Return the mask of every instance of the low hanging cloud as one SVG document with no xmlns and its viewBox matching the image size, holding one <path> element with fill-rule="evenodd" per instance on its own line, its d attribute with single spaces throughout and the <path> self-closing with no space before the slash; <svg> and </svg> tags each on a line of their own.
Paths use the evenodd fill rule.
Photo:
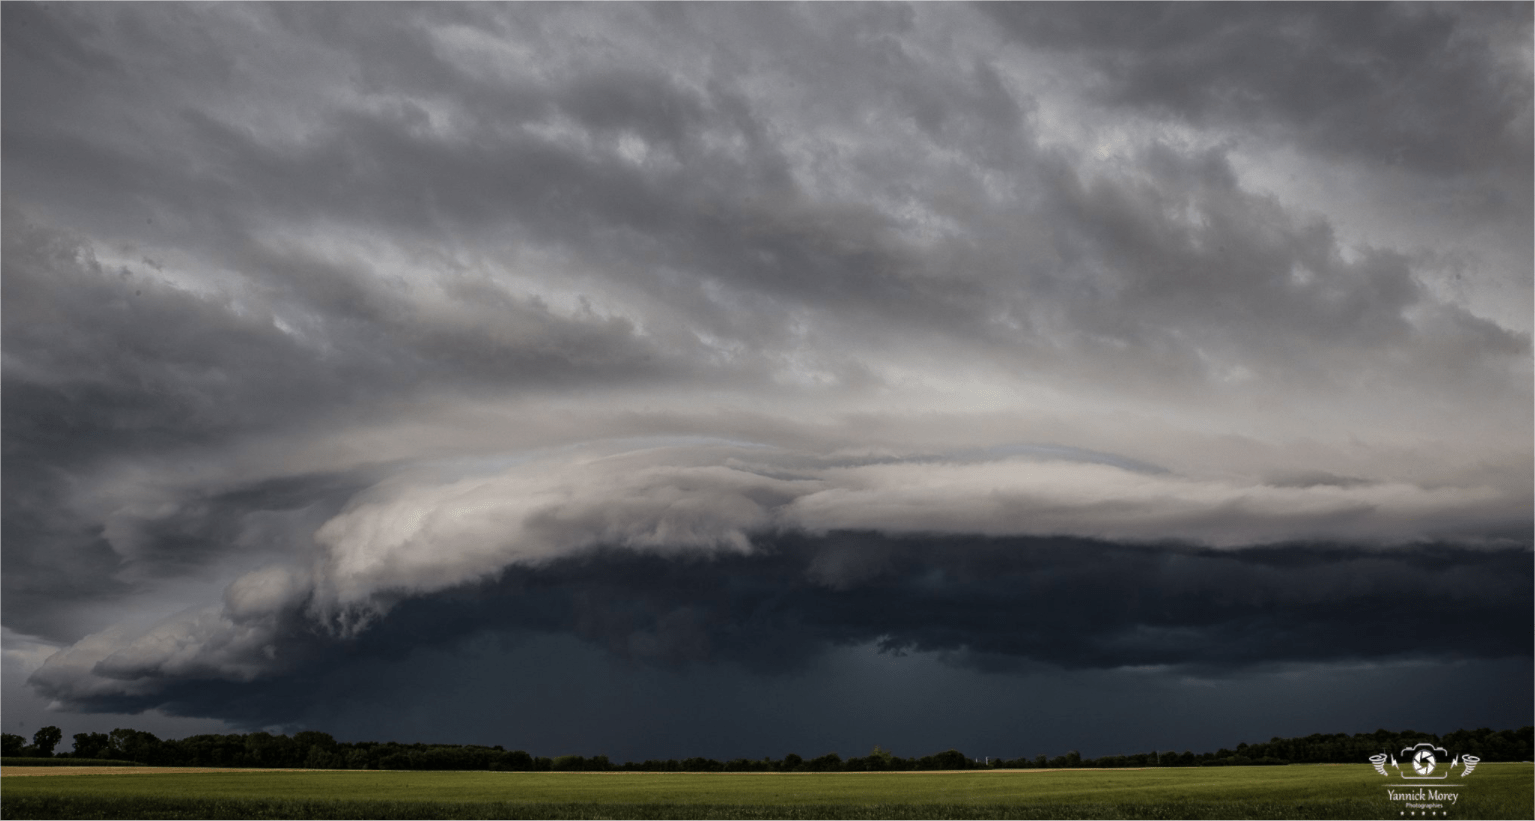
<svg viewBox="0 0 1535 821">
<path fill-rule="evenodd" d="M 941 652 L 951 663 L 983 670 L 1034 669 L 1043 664 L 1071 668 L 1163 667 L 1216 678 L 1271 665 L 1517 658 L 1528 650 L 1531 577 L 1526 550 L 1470 550 L 1433 544 L 1383 552 L 1297 544 L 1240 551 L 1135 547 L 1082 539 L 900 537 L 844 531 L 820 537 L 778 535 L 749 553 L 731 552 L 687 559 L 609 547 L 536 565 L 515 565 L 497 578 L 399 602 L 389 615 L 350 638 L 234 622 L 209 611 L 189 612 L 163 622 L 142 637 L 94 636 L 52 657 L 32 678 L 39 691 L 82 708 L 121 711 L 166 704 L 195 715 L 235 693 L 284 694 L 297 713 L 329 697 L 321 691 L 298 696 L 299 684 L 369 658 L 390 658 L 410 647 L 451 641 L 483 632 L 571 633 L 625 659 L 667 666 L 729 663 L 767 675 L 796 671 L 830 648 L 874 643 L 888 652 Z M 276 712 L 225 710 L 253 723 L 282 720 Z M 1442 614 L 1425 622 L 1421 612 Z"/>
<path fill-rule="evenodd" d="M 301 714 L 304 686 L 350 665 L 481 634 L 569 634 L 648 665 L 737 664 L 769 676 L 851 645 L 936 653 L 966 669 L 1157 666 L 1230 672 L 1270 664 L 1526 657 L 1532 533 L 1531 207 L 1528 9 L 1396 6 L 1234 7 L 1209 14 L 1153 3 L 1122 15 L 1091 6 L 244 5 L 187 7 L 8 4 L 4 7 L 3 434 L 6 633 L 59 650 L 32 673 L 32 688 L 72 710 L 148 709 L 269 723 Z M 1414 600 L 1454 615 L 1410 642 L 1390 631 L 1393 609 Z M 1500 624 L 1456 645 L 1457 624 Z"/>
<path fill-rule="evenodd" d="M 1082 575 L 1049 595 L 1076 595 L 1076 584 L 1113 598 L 1124 569 L 1085 571 L 1070 549 L 1157 568 L 1135 595 L 1165 600 L 1187 595 L 1221 613 L 1217 586 L 1201 581 L 1190 588 L 1156 556 L 1164 549 L 1204 567 L 1220 568 L 1222 553 L 1255 553 L 1263 558 L 1234 560 L 1245 607 L 1311 608 L 1332 597 L 1384 606 L 1383 590 L 1394 598 L 1448 600 L 1463 608 L 1478 588 L 1493 610 L 1519 605 L 1529 591 L 1483 571 L 1519 569 L 1518 505 L 1493 488 L 1435 490 L 1400 484 L 1317 482 L 1304 487 L 1189 480 L 1172 474 L 1071 460 L 1024 459 L 938 464 L 914 461 L 817 468 L 812 457 L 765 448 L 717 444 L 556 453 L 495 473 L 433 484 L 400 476 L 367 491 L 315 531 L 313 559 L 309 565 L 271 565 L 243 575 L 225 589 L 222 607 L 191 608 L 136 636 L 112 630 L 76 644 L 45 664 L 33 680 L 57 697 L 77 700 L 158 692 L 163 683 L 192 677 L 244 681 L 283 673 L 314 651 L 316 631 L 339 643 L 387 626 L 391 611 L 410 600 L 507 584 L 505 579 L 568 575 L 572 567 L 643 564 L 683 562 L 707 592 L 767 569 L 781 594 L 798 589 L 820 608 L 863 597 L 889 573 L 914 574 L 913 564 L 944 575 L 970 555 L 1033 588 L 1043 566 Z M 1087 651 L 1064 656 L 1050 643 L 972 631 L 965 615 L 934 615 L 925 630 L 896 618 L 899 607 L 880 607 L 880 617 L 790 637 L 808 654 L 817 643 L 862 640 L 992 656 L 1107 666 L 1154 664 L 1231 666 L 1260 660 L 1225 645 L 1246 630 L 1233 622 L 1163 625 L 1132 608 Z M 660 593 L 649 612 L 654 631 L 604 637 L 623 653 L 710 659 L 751 607 L 701 605 L 697 593 Z M 568 596 L 599 615 L 576 616 L 575 626 L 613 623 L 606 596 L 589 587 L 615 583 L 601 569 L 577 572 Z M 1445 554 L 1482 569 L 1413 581 L 1411 567 Z M 1286 572 L 1293 580 L 1255 583 L 1251 573 L 1277 555 L 1318 557 Z M 1009 588 L 982 585 L 971 608 L 1041 607 L 1009 602 Z M 966 599 L 974 582 L 942 581 L 940 598 Z M 1336 629 L 1337 611 L 1325 608 L 1305 630 Z M 1409 649 L 1434 655 L 1450 647 L 1419 638 Z M 1046 545 L 1055 561 L 1041 566 L 1035 545 Z M 619 599 L 648 598 L 641 582 Z M 1328 658 L 1294 648 L 1294 661 Z M 1512 653 L 1513 646 L 1489 639 L 1488 649 Z M 1501 521 L 1503 532 L 1466 531 Z M 775 620 L 772 631 L 795 632 Z M 307 623 L 312 635 L 294 636 Z"/>
</svg>

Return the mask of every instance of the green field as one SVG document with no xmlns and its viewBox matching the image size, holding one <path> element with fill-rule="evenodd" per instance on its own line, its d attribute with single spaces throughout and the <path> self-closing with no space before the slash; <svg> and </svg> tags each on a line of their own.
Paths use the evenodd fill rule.
<svg viewBox="0 0 1535 821">
<path fill-rule="evenodd" d="M 247 772 L 5 777 L 0 812 L 8 818 L 924 818 L 1402 818 L 1407 805 L 1386 799 L 1385 779 L 1363 764 L 1121 770 L 1057 770 L 1024 772 L 886 773 L 528 773 L 361 771 Z M 1460 785 L 1461 801 L 1444 809 L 1448 818 L 1535 818 L 1533 765 L 1484 763 Z"/>
</svg>

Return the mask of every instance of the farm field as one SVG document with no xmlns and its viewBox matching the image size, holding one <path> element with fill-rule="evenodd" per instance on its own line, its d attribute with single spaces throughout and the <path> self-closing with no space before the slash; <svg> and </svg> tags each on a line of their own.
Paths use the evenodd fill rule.
<svg viewBox="0 0 1535 821">
<path fill-rule="evenodd" d="M 1407 805 L 1386 799 L 1384 780 L 1364 764 L 1257 767 L 886 773 L 523 773 L 388 771 L 220 771 L 6 777 L 0 795 L 0 813 L 6 818 L 1073 818 L 1401 818 Z M 1460 786 L 1461 801 L 1443 809 L 1447 818 L 1535 818 L 1535 767 L 1527 763 L 1487 763 Z"/>
</svg>

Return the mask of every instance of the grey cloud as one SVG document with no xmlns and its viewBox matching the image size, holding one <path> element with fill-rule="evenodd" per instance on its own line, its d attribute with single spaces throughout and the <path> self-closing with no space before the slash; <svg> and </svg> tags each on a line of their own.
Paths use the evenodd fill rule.
<svg viewBox="0 0 1535 821">
<path fill-rule="evenodd" d="M 1312 472 L 1288 473 L 1271 477 L 1268 483 L 1280 487 L 1312 487 L 1322 485 L 1348 487 L 1367 483 L 1367 481 L 1356 477 L 1339 476 L 1325 471 L 1314 471 Z"/>
<path fill-rule="evenodd" d="M 1441 174 L 1513 164 L 1528 170 L 1531 133 L 1531 81 L 1511 42 L 1501 49 L 1499 32 L 1530 28 L 1529 9 L 1516 6 L 1460 7 L 1355 3 L 1325 7 L 1280 3 L 1257 8 L 1111 4 L 1064 10 L 1029 4 L 987 5 L 980 7 L 1022 42 L 1083 58 L 1101 82 L 1096 91 L 1106 103 L 1165 110 L 1191 120 L 1279 130 L 1321 149 L 1343 153 L 1363 161 L 1403 164 L 1418 171 Z"/>
<path fill-rule="evenodd" d="M 1334 633 L 1351 618 L 1380 629 L 1388 599 L 1418 596 L 1457 608 L 1478 583 L 1493 591 L 1443 630 L 1527 607 L 1531 444 L 1529 327 L 1485 308 L 1529 298 L 1527 269 L 1503 270 L 1528 249 L 1529 88 L 1526 7 L 917 5 L 4 5 L 5 626 L 66 648 L 35 677 L 39 689 L 86 708 L 214 710 L 211 694 L 246 693 L 252 720 L 288 715 L 301 684 L 484 630 L 578 635 L 624 658 L 789 670 L 829 648 L 885 643 L 983 669 L 1027 662 L 1092 669 L 1141 664 L 1252 670 L 1265 653 L 1299 663 L 1446 655 L 1448 631 L 1376 651 Z M 1274 194 L 1273 177 L 1293 168 L 1358 181 L 1356 196 L 1400 231 L 1369 241 L 1346 207 Z M 1061 632 L 993 627 L 986 607 L 1033 626 L 1064 613 L 1081 624 Z M 1030 605 L 972 575 L 974 565 L 1040 596 Z M 1504 657 L 1523 635 L 1498 628 L 1474 652 Z M 1413 580 L 1419 570 L 1449 581 L 1438 593 Z"/>
<path fill-rule="evenodd" d="M 1344 264 L 1326 223 L 1302 219 L 1241 186 L 1219 153 L 1189 155 L 1155 145 L 1135 163 L 1144 176 L 1084 178 L 1038 151 L 996 69 L 980 63 L 950 79 L 884 35 L 858 41 L 859 67 L 886 61 L 888 77 L 861 69 L 817 91 L 838 99 L 862 83 L 865 100 L 791 135 L 780 131 L 771 150 L 749 124 L 783 102 L 747 93 L 713 77 L 688 89 L 677 76 L 585 61 L 560 66 L 540 105 L 495 104 L 444 81 L 419 90 L 421 103 L 472 116 L 426 115 L 414 100 L 376 112 L 356 102 L 332 104 L 303 139 L 272 139 L 197 112 L 187 135 L 219 164 L 193 182 L 202 201 L 217 196 L 246 246 L 267 247 L 248 211 L 396 226 L 423 241 L 443 232 L 507 230 L 570 257 L 573 266 L 622 272 L 599 289 L 634 289 L 685 305 L 686 315 L 655 318 L 730 333 L 729 345 L 789 350 L 795 343 L 767 315 L 803 310 L 815 331 L 863 356 L 887 343 L 880 329 L 892 319 L 942 345 L 970 336 L 1004 367 L 1021 363 L 1050 372 L 1098 365 L 1094 377 L 1132 375 L 1148 364 L 1193 386 L 1235 372 L 1312 384 L 1356 363 L 1317 360 L 1316 345 L 1425 346 L 1415 360 L 1445 363 L 1438 377 L 1478 371 L 1477 359 L 1524 354 L 1528 340 L 1437 304 L 1419 289 L 1408 261 L 1387 251 Z M 1012 152 L 1000 166 L 1016 190 L 1044 191 L 1043 202 L 1005 201 L 981 222 L 943 230 L 935 247 L 921 248 L 907 237 L 909 226 L 874 204 L 885 198 L 912 200 L 950 222 L 983 206 L 977 175 L 940 171 L 930 152 L 986 153 L 988 136 L 933 131 L 945 117 L 1000 126 Z M 918 78 L 934 88 L 921 93 L 954 114 L 912 114 L 917 143 L 878 143 L 850 157 L 789 160 L 796 175 L 821 167 L 826 183 L 871 191 L 874 201 L 856 205 L 789 179 L 785 164 L 795 142 L 818 154 L 896 92 L 898 77 Z M 391 27 L 437 68 L 406 71 L 407 76 L 467 75 L 420 30 Z M 617 133 L 636 134 L 673 161 L 633 163 L 619 154 Z M 321 297 L 321 316 L 347 317 L 371 301 L 365 291 Z M 572 114 L 575 131 L 552 140 L 527 130 L 559 110 Z M 718 318 L 764 296 L 763 317 L 733 327 Z M 828 54 L 824 34 L 806 42 L 810 65 L 849 59 Z M 260 251 L 230 261 L 254 274 L 273 265 Z M 302 264 L 276 274 L 287 288 L 316 276 Z M 703 134 L 753 147 L 744 154 L 708 148 Z M 725 304 L 697 292 L 703 282 L 741 294 Z M 1015 250 L 1028 272 L 1020 283 L 1015 262 L 1003 263 L 991 248 Z M 1235 322 L 1244 330 L 1239 346 L 1209 333 Z M 1019 222 L 1043 235 L 1022 246 L 1008 235 Z M 369 48 L 354 56 L 368 64 L 385 59 L 368 38 Z M 447 116 L 442 127 L 421 132 L 410 123 Z M 1413 328 L 1403 314 L 1415 310 L 1429 315 L 1424 328 Z M 615 369 L 630 372 L 644 359 L 617 359 Z M 1212 363 L 1206 353 L 1217 346 L 1229 353 Z M 1473 341 L 1462 353 L 1436 352 Z"/>
<path fill-rule="evenodd" d="M 288 688 L 287 677 L 443 642 L 474 632 L 528 630 L 571 633 L 626 658 L 649 664 L 733 663 L 764 672 L 798 670 L 829 647 L 877 643 L 890 651 L 947 652 L 951 663 L 994 670 L 1039 663 L 1074 668 L 1168 666 L 1219 676 L 1266 664 L 1528 657 L 1531 577 L 1527 550 L 1470 551 L 1446 545 L 1385 552 L 1293 545 L 1234 553 L 1137 547 L 1068 539 L 891 538 L 869 533 L 838 533 L 815 539 L 788 536 L 772 540 L 759 552 L 686 560 L 629 551 L 609 551 L 508 570 L 499 579 L 401 603 L 369 631 L 346 642 L 346 654 L 318 653 L 297 674 L 275 667 L 259 678 L 247 679 L 243 665 L 226 660 L 213 680 L 249 680 L 252 691 Z M 90 709 L 119 710 L 191 698 L 175 676 L 151 677 L 131 666 L 155 641 L 139 640 L 95 662 L 95 676 L 84 675 L 72 658 L 90 652 L 95 639 L 46 663 L 33 681 L 44 692 Z M 204 614 L 188 614 L 156 629 L 188 637 L 203 629 Z M 252 720 L 206 702 L 192 714 Z M 208 659 L 223 658 L 244 634 L 231 633 Z M 1398 625 L 1426 611 L 1443 615 L 1402 631 Z M 190 660 L 170 655 L 157 664 L 182 670 Z M 315 639 L 310 636 L 278 649 L 283 655 Z M 121 686 L 108 690 L 100 678 L 121 679 Z M 261 721 L 292 720 L 273 714 Z"/>
<path fill-rule="evenodd" d="M 5 329 L 10 446 L 45 449 L 51 462 L 86 460 L 104 446 L 121 453 L 167 446 L 192 447 L 323 420 L 343 407 L 354 420 L 420 388 L 545 387 L 604 373 L 620 380 L 654 378 L 661 366 L 645 364 L 657 354 L 625 319 L 579 310 L 563 316 L 536 298 L 519 297 L 488 281 L 469 279 L 445 283 L 437 294 L 412 295 L 408 286 L 376 286 L 365 272 L 294 256 L 267 258 L 269 264 L 292 275 L 288 294 L 234 285 L 194 291 L 181 278 L 196 272 L 165 273 L 149 263 L 103 264 L 78 239 L 35 225 L 20 211 L 7 211 L 4 294 L 11 313 Z"/>
<path fill-rule="evenodd" d="M 1349 560 L 1338 550 L 1321 565 L 1340 567 L 1339 577 L 1387 572 L 1432 554 L 1419 545 L 1435 535 L 1460 541 L 1449 572 L 1434 577 L 1441 589 L 1483 561 L 1467 541 L 1502 557 L 1528 554 L 1527 509 L 1494 489 L 1434 489 L 1365 483 L 1237 486 L 1060 457 L 957 463 L 879 460 L 869 465 L 815 467 L 814 460 L 773 448 L 717 443 L 627 450 L 613 445 L 566 448 L 500 470 L 401 472 L 355 496 L 326 522 L 310 514 L 286 526 L 297 546 L 277 563 L 241 575 L 224 592 L 223 605 L 184 611 L 140 635 L 111 631 L 82 639 L 37 673 L 37 684 L 67 695 L 83 669 L 90 693 L 107 687 L 96 679 L 126 680 L 129 694 L 155 678 L 192 676 L 241 680 L 279 673 L 295 664 L 282 635 L 306 632 L 301 649 L 329 634 L 345 642 L 386 628 L 395 612 L 511 577 L 536 585 L 541 572 L 588 565 L 620 571 L 640 555 L 678 566 L 684 579 L 693 565 L 748 566 L 767 574 L 758 582 L 785 595 L 806 579 L 852 598 L 890 572 L 918 578 L 921 551 L 933 553 L 927 566 L 945 601 L 965 599 L 975 567 L 945 568 L 961 554 L 1028 577 L 1036 559 L 1060 575 L 1077 560 L 1049 537 L 1139 542 L 1146 557 L 1120 546 L 1108 553 L 1131 565 L 1161 562 L 1159 545 L 1200 542 L 1266 558 L 1288 539 L 1345 540 L 1359 555 Z M 714 632 L 742 617 L 689 598 L 691 590 L 727 590 L 723 582 L 682 583 L 650 565 L 629 594 L 648 602 L 640 613 L 603 609 L 624 597 L 578 586 L 573 601 L 593 609 L 575 627 L 592 632 L 641 621 L 650 626 L 611 640 L 616 652 L 703 659 L 728 641 Z M 1099 661 L 1060 656 L 1064 649 L 1023 644 L 993 648 L 971 631 L 969 649 L 1089 665 L 1188 663 L 1209 637 L 1175 625 L 1117 637 L 1126 647 L 1102 646 Z M 1304 592 L 1283 595 L 1255 579 L 1232 583 L 1288 612 L 1343 594 L 1310 569 Z M 962 539 L 975 534 L 1013 540 L 1027 567 L 1013 569 L 1003 548 L 971 548 Z M 186 503 L 168 521 L 195 534 L 206 512 Z M 1210 664 L 1250 664 L 1285 645 L 1260 639 L 1250 659 L 1212 658 Z M 282 509 L 281 493 L 252 491 L 242 508 Z M 773 564 L 781 544 L 796 545 L 793 577 Z M 196 556 L 196 546 L 181 546 L 160 523 L 159 549 Z M 801 608 L 791 595 L 784 618 L 832 605 L 812 595 Z M 907 625 L 892 611 L 884 616 L 912 631 L 932 614 L 918 608 Z M 1113 578 L 1093 581 L 1110 601 L 1118 596 Z M 861 532 L 875 541 L 867 551 L 841 534 Z M 965 649 L 914 637 L 923 650 Z M 106 534 L 127 556 L 121 525 Z M 1003 598 L 1002 589 L 982 588 L 980 602 Z M 1212 596 L 1222 585 L 1198 586 L 1187 595 Z M 1285 562 L 1307 554 L 1300 546 L 1280 555 Z M 877 639 L 870 623 L 857 641 Z M 1419 595 L 1411 584 L 1391 595 Z M 1147 570 L 1121 579 L 1146 582 Z M 834 630 L 815 641 L 841 641 Z M 1238 619 L 1232 636 L 1251 629 Z M 777 633 L 761 641 L 783 644 Z"/>
<path fill-rule="evenodd" d="M 1343 259 L 1330 227 L 1323 221 L 1302 221 L 1271 199 L 1244 191 L 1220 151 L 1191 156 L 1154 145 L 1138 169 L 1145 177 L 1064 177 L 1059 200 L 1061 233 L 1069 244 L 1067 271 L 1083 271 L 1080 280 L 1093 285 L 1065 299 L 1075 331 L 1178 357 L 1162 367 L 1185 367 L 1214 382 L 1257 378 L 1301 385 L 1319 381 L 1336 390 L 1335 375 L 1352 374 L 1361 369 L 1405 368 L 1437 381 L 1474 380 L 1487 389 L 1507 378 L 1510 365 L 1528 355 L 1529 336 L 1503 329 L 1435 301 L 1423 292 L 1406 257 L 1387 251 L 1371 251 L 1353 262 Z M 1421 352 L 1408 360 L 1382 354 L 1405 346 Z"/>
</svg>

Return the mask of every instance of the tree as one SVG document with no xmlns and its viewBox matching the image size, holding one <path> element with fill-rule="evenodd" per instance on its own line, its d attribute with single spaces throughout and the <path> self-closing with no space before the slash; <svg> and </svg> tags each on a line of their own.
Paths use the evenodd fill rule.
<svg viewBox="0 0 1535 821">
<path fill-rule="evenodd" d="M 338 745 L 333 737 L 326 733 L 315 731 L 303 731 L 296 733 L 293 737 L 293 742 L 300 748 L 306 750 L 314 745 L 327 752 L 334 751 Z"/>
<path fill-rule="evenodd" d="M 110 737 L 104 733 L 78 733 L 73 736 L 73 758 L 97 758 L 107 751 L 110 743 Z"/>
<path fill-rule="evenodd" d="M 931 759 L 929 765 L 932 769 L 943 770 L 960 770 L 969 768 L 969 760 L 962 752 L 951 749 L 927 758 Z"/>
<path fill-rule="evenodd" d="M 342 769 L 346 767 L 347 762 L 345 757 L 338 752 L 328 751 L 321 746 L 316 744 L 309 747 L 307 756 L 303 764 L 304 769 Z"/>
<path fill-rule="evenodd" d="M 129 728 L 115 728 L 109 735 L 111 757 L 125 759 L 148 764 L 159 764 L 163 745 L 161 740 L 154 734 Z"/>
<path fill-rule="evenodd" d="M 33 741 L 38 750 L 38 754 L 42 757 L 52 757 L 54 749 L 63 737 L 61 729 L 50 725 L 40 729 L 33 735 Z"/>
<path fill-rule="evenodd" d="M 0 755 L 9 757 L 16 756 L 20 756 L 25 745 L 25 738 L 22 736 L 8 733 L 0 734 Z"/>
<path fill-rule="evenodd" d="M 803 764 L 804 769 L 817 772 L 828 772 L 840 770 L 842 766 L 842 760 L 837 753 L 833 752 L 818 757 Z"/>
<path fill-rule="evenodd" d="M 274 735 L 264 732 L 258 732 L 245 735 L 245 750 L 256 765 L 264 767 L 290 767 L 302 765 L 307 749 L 301 751 L 287 735 Z"/>
</svg>

